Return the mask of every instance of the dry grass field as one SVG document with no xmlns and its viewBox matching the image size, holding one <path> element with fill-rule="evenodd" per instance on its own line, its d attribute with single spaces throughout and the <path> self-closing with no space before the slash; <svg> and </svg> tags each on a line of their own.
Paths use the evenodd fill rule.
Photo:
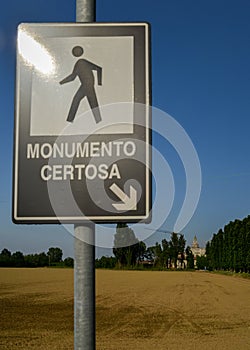
<svg viewBox="0 0 250 350">
<path fill-rule="evenodd" d="M 96 278 L 97 282 L 96 294 L 97 316 L 97 350 L 143 350 L 194 349 L 245 350 L 250 349 L 250 280 L 201 272 L 177 272 L 119 271 L 97 270 Z M 0 350 L 33 349 L 65 350 L 73 349 L 73 270 L 67 269 L 0 269 Z"/>
</svg>

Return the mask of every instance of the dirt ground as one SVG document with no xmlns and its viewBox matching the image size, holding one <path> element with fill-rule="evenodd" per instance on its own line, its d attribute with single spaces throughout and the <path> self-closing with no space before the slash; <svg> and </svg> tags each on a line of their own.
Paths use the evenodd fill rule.
<svg viewBox="0 0 250 350">
<path fill-rule="evenodd" d="M 165 272 L 96 270 L 96 276 L 97 350 L 161 350 L 194 349 L 245 350 L 250 349 L 250 281 L 236 277 L 217 275 L 204 272 Z M 73 269 L 2 269 L 0 271 L 0 349 L 66 350 L 73 349 Z"/>
</svg>

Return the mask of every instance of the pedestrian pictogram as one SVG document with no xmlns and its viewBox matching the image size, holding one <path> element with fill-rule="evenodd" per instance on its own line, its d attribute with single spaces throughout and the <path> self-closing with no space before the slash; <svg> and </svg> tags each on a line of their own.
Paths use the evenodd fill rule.
<svg viewBox="0 0 250 350">
<path fill-rule="evenodd" d="M 69 122 L 73 122 L 80 103 L 83 98 L 86 97 L 93 112 L 96 123 L 98 123 L 101 121 L 101 117 L 94 85 L 95 81 L 93 71 L 97 72 L 98 85 L 102 85 L 102 68 L 92 62 L 90 62 L 87 60 L 82 58 L 77 61 L 75 65 L 72 73 L 61 81 L 60 80 L 60 84 L 68 83 L 72 81 L 77 77 L 79 78 L 81 84 L 74 97 L 68 114 L 67 121 Z M 78 57 L 82 56 L 85 50 L 80 46 L 75 46 L 72 51 L 73 56 Z"/>
</svg>

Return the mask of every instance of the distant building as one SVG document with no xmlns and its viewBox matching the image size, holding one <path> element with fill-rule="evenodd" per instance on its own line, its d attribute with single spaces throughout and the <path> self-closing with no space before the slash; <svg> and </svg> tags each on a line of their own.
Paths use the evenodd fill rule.
<svg viewBox="0 0 250 350">
<path fill-rule="evenodd" d="M 197 256 L 201 256 L 205 255 L 205 250 L 206 252 L 205 248 L 201 248 L 199 245 L 196 235 L 195 235 L 191 246 L 191 250 L 194 256 L 194 264 L 196 267 L 196 258 Z"/>
</svg>

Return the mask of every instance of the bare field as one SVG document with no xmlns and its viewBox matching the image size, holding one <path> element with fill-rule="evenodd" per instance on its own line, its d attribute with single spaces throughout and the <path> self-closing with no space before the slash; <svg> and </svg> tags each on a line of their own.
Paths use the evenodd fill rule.
<svg viewBox="0 0 250 350">
<path fill-rule="evenodd" d="M 177 272 L 119 271 L 97 270 L 96 274 L 97 350 L 139 350 L 196 349 L 245 350 L 250 349 L 250 280 L 241 279 L 229 276 L 215 275 L 203 272 Z M 52 349 L 64 350 L 73 349 L 73 269 L 0 269 L 0 349 L 38 349 Z"/>
</svg>

